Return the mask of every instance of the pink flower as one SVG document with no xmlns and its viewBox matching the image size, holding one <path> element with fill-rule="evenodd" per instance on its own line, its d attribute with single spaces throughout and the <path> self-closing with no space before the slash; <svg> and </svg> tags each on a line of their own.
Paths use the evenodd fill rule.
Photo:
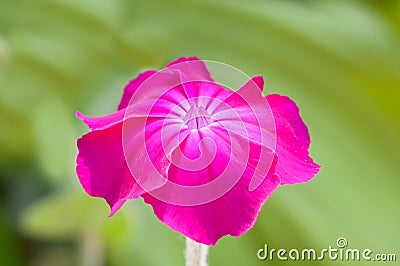
<svg viewBox="0 0 400 266">
<path fill-rule="evenodd" d="M 103 117 L 92 118 L 77 114 L 92 130 L 78 140 L 77 174 L 84 189 L 91 196 L 104 198 L 111 207 L 111 216 L 128 200 L 143 197 L 146 203 L 151 204 L 157 217 L 169 227 L 198 242 L 213 246 L 224 235 L 240 236 L 253 226 L 264 203 L 279 185 L 307 182 L 319 171 L 319 167 L 308 155 L 310 140 L 307 128 L 299 115 L 299 111 L 294 102 L 287 97 L 276 95 L 262 96 L 263 77 L 253 77 L 236 91 L 228 90 L 213 80 L 204 62 L 196 58 L 181 58 L 169 64 L 163 71 L 145 71 L 126 86 L 117 112 Z"/>
</svg>

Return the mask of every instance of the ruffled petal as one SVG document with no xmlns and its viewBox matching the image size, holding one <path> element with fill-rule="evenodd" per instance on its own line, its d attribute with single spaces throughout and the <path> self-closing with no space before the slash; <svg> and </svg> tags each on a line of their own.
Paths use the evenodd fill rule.
<svg viewBox="0 0 400 266">
<path fill-rule="evenodd" d="M 293 184 L 306 182 L 313 178 L 318 172 L 320 168 L 319 164 L 314 163 L 312 159 L 309 155 L 309 151 L 310 137 L 306 126 L 300 117 L 299 110 L 295 103 L 287 97 L 274 94 L 266 97 L 271 107 L 275 120 L 276 125 L 277 143 L 276 152 L 278 157 L 278 161 L 276 167 L 276 174 L 280 177 L 282 184 Z"/>
<path fill-rule="evenodd" d="M 252 78 L 236 91 L 226 91 L 222 102 L 218 103 L 215 107 L 211 106 L 209 109 L 217 120 L 221 123 L 231 123 L 231 127 L 237 128 L 243 125 L 246 129 L 246 137 L 251 139 L 253 141 L 265 146 L 270 149 L 275 149 L 274 141 L 275 129 L 274 118 L 269 106 L 268 102 L 262 94 L 263 86 L 264 82 L 262 76 L 257 76 Z"/>
<path fill-rule="evenodd" d="M 111 207 L 111 211 L 110 216 L 114 214 L 122 205 L 128 199 L 134 199 L 138 197 L 144 192 L 132 177 L 126 162 L 123 150 L 122 141 L 122 122 L 104 130 L 94 131 L 87 134 L 78 140 L 78 147 L 79 153 L 77 159 L 77 165 L 76 169 L 80 182 L 87 193 L 94 197 L 100 197 L 105 199 Z"/>
<path fill-rule="evenodd" d="M 154 75 L 156 75 L 142 89 L 141 94 L 144 94 L 151 89 L 152 91 L 160 92 L 159 96 L 164 91 L 160 90 L 155 90 L 154 87 L 161 87 L 166 90 L 174 87 L 189 81 L 213 81 L 213 80 L 204 62 L 196 57 L 187 57 L 189 58 L 182 57 L 168 64 L 166 68 L 161 71 L 149 70 L 140 74 L 134 79 L 130 81 L 128 85 L 125 86 L 122 98 L 117 109 L 120 110 L 126 108 L 129 104 L 133 95 L 144 82 Z M 175 83 L 171 83 L 171 74 L 180 79 L 175 79 Z M 137 100 L 143 102 L 144 98 L 138 95 Z M 172 73 L 167 71 L 172 71 Z M 154 99 L 154 97 L 150 99 Z"/>
<path fill-rule="evenodd" d="M 121 102 L 120 107 L 127 105 L 125 109 L 121 109 L 120 111 L 125 110 L 125 119 L 129 117 L 145 117 L 154 116 L 162 118 L 164 114 L 150 113 L 152 109 L 157 108 L 158 101 L 167 94 L 178 95 L 176 92 L 181 83 L 180 75 L 179 73 L 164 69 L 165 70 L 154 72 L 153 74 L 149 74 L 153 72 L 145 72 L 148 74 L 143 74 L 138 77 L 134 83 L 137 85 L 131 87 L 135 89 L 126 90 L 123 98 L 123 102 Z M 179 101 L 184 99 L 181 98 L 175 99 L 175 104 L 179 104 Z M 141 81 L 142 83 L 138 85 Z"/>
<path fill-rule="evenodd" d="M 216 190 L 224 189 L 222 194 L 207 203 L 191 206 L 182 206 L 157 199 L 152 193 L 142 194 L 145 202 L 152 205 L 154 212 L 159 219 L 174 230 L 198 242 L 213 246 L 222 236 L 227 235 L 239 236 L 249 230 L 254 224 L 263 204 L 272 193 L 280 184 L 279 178 L 274 175 L 275 160 L 269 171 L 264 177 L 261 183 L 256 190 L 249 191 L 251 180 L 259 173 L 255 173 L 258 162 L 267 159 L 260 157 L 263 146 L 250 142 L 248 144 L 247 163 L 245 157 L 245 139 L 238 135 L 233 136 L 234 144 L 230 146 L 227 132 L 221 128 L 211 130 L 205 128 L 198 131 L 191 131 L 180 145 L 183 154 L 192 160 L 203 158 L 198 163 L 201 168 L 201 164 L 207 162 L 211 156 L 201 155 L 215 149 L 210 147 L 203 147 L 210 144 L 200 142 L 207 137 L 214 140 L 217 150 L 212 162 L 209 166 L 195 171 L 185 169 L 187 165 L 183 165 L 181 160 L 177 162 L 179 166 L 171 165 L 168 174 L 169 180 L 174 183 L 191 187 L 208 184 L 203 193 L 184 194 L 179 191 L 175 191 L 161 186 L 160 190 L 167 189 L 173 201 L 180 197 L 184 198 L 213 197 Z M 219 180 L 224 175 L 234 181 L 237 176 L 236 184 L 227 189 L 223 183 L 212 187 L 209 182 Z M 263 152 L 264 156 L 271 156 L 271 152 Z M 233 157 L 230 158 L 231 146 L 233 150 Z M 187 168 L 192 169 L 193 165 Z"/>
<path fill-rule="evenodd" d="M 78 140 L 77 174 L 82 185 L 85 190 L 90 196 L 105 198 L 111 208 L 111 216 L 115 213 L 127 199 L 135 199 L 142 194 L 158 188 L 166 182 L 167 178 L 167 173 L 170 163 L 164 150 L 164 146 L 175 141 L 175 136 L 178 135 L 180 126 L 175 123 L 166 123 L 160 119 L 132 118 L 101 130 L 95 130 L 85 135 Z M 164 132 L 163 136 L 160 135 Z"/>
<path fill-rule="evenodd" d="M 130 81 L 128 85 L 125 86 L 124 90 L 123 95 L 119 104 L 118 109 L 119 110 L 123 109 L 127 107 L 133 95 L 140 86 L 141 85 L 150 77 L 154 74 L 158 72 L 154 70 L 150 70 L 144 72 L 140 74 L 134 79 Z"/>
<path fill-rule="evenodd" d="M 125 109 L 113 113 L 109 115 L 97 117 L 91 117 L 83 115 L 81 112 L 76 112 L 76 117 L 84 122 L 91 130 L 95 130 L 104 129 L 110 127 L 119 123 L 123 121 L 125 114 Z"/>
<path fill-rule="evenodd" d="M 203 61 L 196 57 L 182 57 L 168 64 L 166 68 L 173 71 L 178 71 L 181 75 L 181 79 L 182 83 L 186 82 L 201 81 L 213 81 L 212 77 Z"/>
<path fill-rule="evenodd" d="M 159 108 L 159 106 L 155 106 L 159 99 L 168 93 L 169 91 L 179 87 L 180 81 L 179 74 L 170 72 L 152 71 L 146 71 L 130 82 L 126 87 L 117 111 L 109 115 L 97 117 L 88 117 L 79 112 L 76 113 L 77 118 L 81 120 L 92 130 L 106 129 L 107 128 L 130 118 L 162 117 L 169 113 L 167 111 L 162 114 L 152 111 L 154 107 Z M 179 102 L 183 100 L 182 97 L 175 99 L 175 104 L 179 104 Z M 169 93 L 171 95 L 176 96 L 180 93 Z M 128 106 L 132 98 L 133 97 L 132 105 Z"/>
<path fill-rule="evenodd" d="M 275 151 L 276 147 L 276 139 L 274 118 L 268 102 L 262 94 L 263 86 L 263 78 L 259 76 L 252 78 L 236 91 L 230 92 L 230 95 L 223 100 L 215 109 L 211 106 L 213 113 L 213 117 L 217 119 L 218 123 L 231 130 L 256 143 L 266 148 L 266 150 Z M 268 168 L 271 166 L 273 157 L 269 156 L 258 165 L 257 171 L 263 171 L 262 168 Z M 250 190 L 256 189 L 260 184 L 263 178 L 251 180 Z"/>
</svg>

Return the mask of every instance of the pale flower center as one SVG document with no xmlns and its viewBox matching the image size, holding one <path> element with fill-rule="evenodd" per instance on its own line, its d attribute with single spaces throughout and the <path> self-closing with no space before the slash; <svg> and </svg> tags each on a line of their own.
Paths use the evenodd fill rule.
<svg viewBox="0 0 400 266">
<path fill-rule="evenodd" d="M 187 113 L 183 119 L 185 124 L 187 125 L 189 129 L 200 129 L 209 125 L 210 121 L 210 116 L 208 112 L 201 106 L 193 105 Z"/>
</svg>

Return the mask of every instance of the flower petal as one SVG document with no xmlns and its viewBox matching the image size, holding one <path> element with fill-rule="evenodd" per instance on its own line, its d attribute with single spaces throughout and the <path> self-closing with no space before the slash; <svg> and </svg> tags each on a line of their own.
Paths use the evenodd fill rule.
<svg viewBox="0 0 400 266">
<path fill-rule="evenodd" d="M 235 125 L 245 125 L 247 137 L 253 141 L 261 144 L 270 149 L 275 149 L 274 141 L 275 143 L 275 126 L 273 116 L 268 102 L 262 94 L 263 86 L 264 82 L 262 76 L 257 76 L 252 78 L 236 91 L 231 91 L 223 96 L 227 97 L 216 106 L 209 106 L 214 118 L 218 120 L 221 123 L 230 122 L 232 126 Z"/>
<path fill-rule="evenodd" d="M 174 141 L 180 126 L 173 122 L 165 123 L 162 119 L 154 118 L 130 118 L 109 127 L 99 130 L 92 131 L 78 140 L 77 174 L 83 187 L 88 194 L 95 197 L 101 197 L 106 199 L 112 209 L 111 216 L 118 210 L 127 199 L 135 199 L 146 191 L 147 192 L 162 186 L 167 181 L 167 173 L 170 163 L 164 150 L 163 141 L 167 144 Z M 161 138 L 161 128 L 165 130 L 163 138 Z"/>
<path fill-rule="evenodd" d="M 125 114 L 125 109 L 124 109 L 113 113 L 109 115 L 97 117 L 91 117 L 83 115 L 81 112 L 76 112 L 76 117 L 84 122 L 91 130 L 95 130 L 104 129 L 110 127 L 119 123 L 123 121 Z"/>
<path fill-rule="evenodd" d="M 107 128 L 130 118 L 162 117 L 165 115 L 155 112 L 151 112 L 158 100 L 170 90 L 175 89 L 174 96 L 180 95 L 175 88 L 180 84 L 180 79 L 179 74 L 175 73 L 158 71 L 146 71 L 133 80 L 126 86 L 121 102 L 117 111 L 109 115 L 97 117 L 88 117 L 79 112 L 76 113 L 77 118 L 81 120 L 92 130 L 106 129 Z M 182 100 L 182 97 L 174 100 Z M 130 106 L 129 104 L 132 98 L 132 103 Z"/>
<path fill-rule="evenodd" d="M 159 200 L 150 193 L 142 195 L 146 203 L 151 204 L 158 218 L 174 230 L 198 242 L 213 246 L 224 235 L 238 236 L 248 231 L 254 224 L 263 204 L 272 193 L 280 185 L 280 180 L 274 173 L 275 160 L 267 175 L 256 190 L 250 191 L 249 186 L 254 174 L 255 169 L 260 159 L 261 149 L 267 149 L 260 145 L 250 142 L 248 163 L 241 161 L 240 147 L 233 148 L 236 156 L 234 163 L 240 169 L 239 165 L 243 166 L 243 173 L 237 182 L 230 190 L 224 191 L 225 194 L 207 203 L 193 206 L 180 206 Z M 171 165 L 168 174 L 169 180 L 175 183 L 191 187 L 207 183 L 222 177 L 218 176 L 224 171 L 229 159 L 230 145 L 226 140 L 222 140 L 227 133 L 223 130 L 217 134 L 213 134 L 206 130 L 202 131 L 192 131 L 181 145 L 182 152 L 192 159 L 202 155 L 199 149 L 202 135 L 212 138 L 217 142 L 218 151 L 214 160 L 207 168 L 196 171 L 185 170 Z M 239 174 L 234 167 L 225 174 L 233 178 Z M 180 196 L 178 191 L 169 191 L 175 199 Z M 213 188 L 208 188 L 204 194 L 213 194 Z M 235 135 L 243 141 L 247 141 L 239 135 Z M 187 196 L 198 197 L 204 195 L 187 195 Z"/>
<path fill-rule="evenodd" d="M 271 107 L 275 120 L 276 125 L 277 143 L 276 152 L 278 157 L 278 161 L 276 167 L 276 174 L 280 177 L 282 184 L 293 184 L 306 182 L 313 178 L 318 172 L 320 168 L 319 164 L 314 163 L 308 152 L 310 141 L 310 137 L 306 126 L 299 115 L 299 109 L 293 101 L 287 97 L 273 94 L 266 97 Z"/>
<path fill-rule="evenodd" d="M 141 195 L 144 191 L 137 184 L 133 178 L 126 163 L 122 145 L 122 122 L 104 130 L 100 130 L 91 132 L 78 139 L 78 147 L 79 153 L 77 159 L 77 166 L 76 170 L 80 181 L 83 187 L 88 194 L 94 197 L 102 197 L 107 201 L 111 208 L 110 216 L 114 214 L 122 205 L 128 199 L 135 199 Z"/>
<path fill-rule="evenodd" d="M 196 57 L 182 57 L 168 64 L 166 68 L 171 70 L 180 72 L 181 76 L 181 82 L 204 81 L 213 81 L 212 77 L 207 68 L 205 62 Z"/>
<path fill-rule="evenodd" d="M 233 91 L 226 99 L 213 110 L 213 117 L 226 128 L 240 134 L 244 137 L 265 147 L 265 150 L 275 151 L 276 147 L 276 138 L 274 118 L 268 102 L 262 94 L 263 84 L 263 78 L 259 76 L 250 79 L 242 86 L 237 91 Z M 267 156 L 264 160 L 260 161 L 256 171 L 266 171 L 264 169 L 269 169 L 273 162 L 273 156 Z M 250 184 L 250 190 L 256 189 L 264 178 L 255 178 Z M 245 130 L 242 130 L 243 126 Z"/>
<path fill-rule="evenodd" d="M 157 71 L 151 70 L 144 72 L 140 74 L 134 79 L 129 82 L 129 83 L 124 89 L 123 95 L 119 104 L 118 109 L 119 110 L 123 109 L 127 107 L 133 95 L 140 86 L 141 85 L 150 77 L 154 74 L 158 72 Z"/>
</svg>

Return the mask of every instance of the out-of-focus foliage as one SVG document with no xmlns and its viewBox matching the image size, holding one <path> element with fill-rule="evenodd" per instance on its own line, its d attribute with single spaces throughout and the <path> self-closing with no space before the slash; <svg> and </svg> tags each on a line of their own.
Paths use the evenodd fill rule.
<svg viewBox="0 0 400 266">
<path fill-rule="evenodd" d="M 351 247 L 390 253 L 398 252 L 400 215 L 398 211 L 400 176 L 400 1 L 318 1 L 222 1 L 200 0 L 193 1 L 65 0 L 0 0 L 0 258 L 3 265 L 183 265 L 183 237 L 161 224 L 142 201 L 130 202 L 113 218 L 107 218 L 108 209 L 103 201 L 90 198 L 84 194 L 74 173 L 76 150 L 75 139 L 88 130 L 74 117 L 76 109 L 90 115 L 102 115 L 113 111 L 116 107 L 124 85 L 141 70 L 148 68 L 159 69 L 166 63 L 181 56 L 192 56 L 229 63 L 250 75 L 263 75 L 266 79 L 266 93 L 281 93 L 295 99 L 310 130 L 312 155 L 323 167 L 318 177 L 311 182 L 300 186 L 280 188 L 266 204 L 255 227 L 246 235 L 239 238 L 226 237 L 210 250 L 210 265 L 254 265 L 266 263 L 257 260 L 256 253 L 265 243 L 274 248 L 323 248 L 334 246 L 338 236 L 346 237 Z M 325 261 L 314 264 L 335 265 L 339 262 Z M 267 263 L 273 265 L 288 263 L 275 260 Z"/>
</svg>

